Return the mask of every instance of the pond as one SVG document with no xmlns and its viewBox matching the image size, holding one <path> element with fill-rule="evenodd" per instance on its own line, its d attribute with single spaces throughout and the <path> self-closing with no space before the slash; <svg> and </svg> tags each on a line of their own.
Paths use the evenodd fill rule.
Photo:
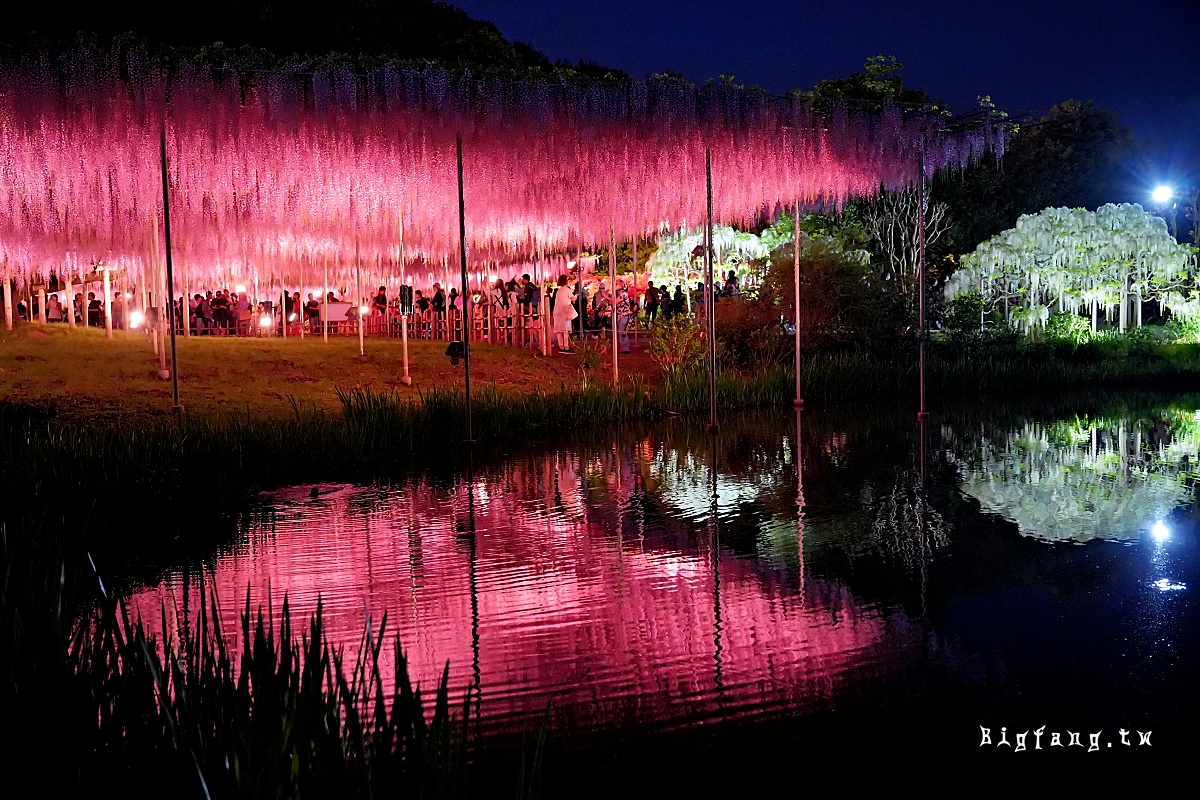
<svg viewBox="0 0 1200 800">
<path fill-rule="evenodd" d="M 183 565 L 133 599 L 149 625 L 187 625 L 195 609 L 198 573 L 221 597 L 225 631 L 237 632 L 245 598 L 308 618 L 320 600 L 330 640 L 353 653 L 367 630 L 398 635 L 412 676 L 430 695 L 447 665 L 452 696 L 465 701 L 475 745 L 503 782 L 547 719 L 546 780 L 551 787 L 606 786 L 614 792 L 768 788 L 773 769 L 799 767 L 855 779 L 857 764 L 913 766 L 928 758 L 967 759 L 982 774 L 1168 774 L 1195 745 L 1193 683 L 1199 646 L 1196 484 L 1200 479 L 1200 424 L 1195 402 L 1159 399 L 1132 410 L 943 411 L 919 422 L 913 412 L 858 414 L 818 411 L 737 415 L 711 439 L 694 419 L 534 446 L 474 464 L 470 474 L 425 474 L 396 484 L 296 486 L 262 496 L 236 542 L 201 565 Z"/>
</svg>

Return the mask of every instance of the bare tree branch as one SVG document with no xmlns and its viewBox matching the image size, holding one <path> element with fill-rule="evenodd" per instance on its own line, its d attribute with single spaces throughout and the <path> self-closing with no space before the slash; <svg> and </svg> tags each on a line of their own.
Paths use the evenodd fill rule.
<svg viewBox="0 0 1200 800">
<path fill-rule="evenodd" d="M 897 192 L 883 192 L 863 210 L 862 215 L 865 226 L 871 234 L 879 257 L 876 267 L 879 279 L 890 283 L 894 291 L 901 293 L 909 302 L 915 304 L 919 282 L 918 198 L 916 187 L 910 187 Z M 927 247 L 939 239 L 950 227 L 945 203 L 935 203 L 930 206 L 925 216 L 925 241 Z"/>
</svg>

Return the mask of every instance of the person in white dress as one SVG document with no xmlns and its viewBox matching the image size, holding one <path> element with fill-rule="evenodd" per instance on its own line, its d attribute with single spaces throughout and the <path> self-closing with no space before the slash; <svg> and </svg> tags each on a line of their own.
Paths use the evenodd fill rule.
<svg viewBox="0 0 1200 800">
<path fill-rule="evenodd" d="M 553 330 L 556 336 L 558 347 L 560 353 L 571 353 L 570 344 L 570 338 L 572 327 L 571 323 L 578 316 L 574 304 L 575 295 L 568 283 L 567 275 L 560 275 L 554 299 L 553 320 Z"/>
</svg>

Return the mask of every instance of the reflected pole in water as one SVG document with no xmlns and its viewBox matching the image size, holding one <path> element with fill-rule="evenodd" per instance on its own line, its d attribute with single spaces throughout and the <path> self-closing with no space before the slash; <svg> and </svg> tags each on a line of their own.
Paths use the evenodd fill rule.
<svg viewBox="0 0 1200 800">
<path fill-rule="evenodd" d="M 185 561 L 181 573 L 182 593 L 182 619 L 180 623 L 183 629 L 179 638 L 180 645 L 185 648 L 188 643 L 193 641 L 190 628 L 190 594 L 191 574 L 190 565 Z M 189 658 L 194 655 L 192 651 L 185 651 L 185 656 Z M 201 579 L 204 574 L 201 570 Z M 206 609 L 201 608 L 202 612 Z"/>
<path fill-rule="evenodd" d="M 616 498 L 617 510 L 616 519 L 618 554 L 619 562 L 623 554 L 622 550 L 623 536 L 623 516 L 625 505 L 623 494 L 623 488 L 622 450 L 620 441 L 614 439 L 613 450 L 615 461 L 616 483 Z"/>
<path fill-rule="evenodd" d="M 794 444 L 794 455 L 797 480 L 797 563 L 798 589 L 802 608 L 805 601 L 805 561 L 804 548 L 805 528 L 804 513 L 805 503 L 803 485 L 802 428 L 802 405 L 797 405 L 795 409 L 796 421 L 796 430 Z"/>
<path fill-rule="evenodd" d="M 462 307 L 460 311 L 462 322 L 462 345 L 463 351 L 466 428 L 465 444 L 474 444 L 472 422 L 472 408 L 470 388 L 470 345 L 467 333 L 467 320 L 466 315 L 468 295 L 468 275 L 466 245 L 464 189 L 463 172 L 463 150 L 461 134 L 456 135 L 459 224 L 461 273 L 461 295 Z"/>
<path fill-rule="evenodd" d="M 920 574 L 922 615 L 927 615 L 927 587 L 928 583 L 926 517 L 925 513 L 926 493 L 926 414 L 922 411 L 918 416 L 918 453 L 919 481 L 914 505 L 916 516 L 918 537 Z"/>
<path fill-rule="evenodd" d="M 723 672 L 723 645 L 722 641 L 723 625 L 720 597 L 720 575 L 719 560 L 720 550 L 718 522 L 717 457 L 717 436 L 714 430 L 710 436 L 710 474 L 711 492 L 709 522 L 710 555 L 713 569 L 714 663 L 714 685 L 720 702 L 724 691 Z"/>
<path fill-rule="evenodd" d="M 172 400 L 171 413 L 180 414 L 184 411 L 179 399 L 179 389 L 177 357 L 175 310 L 173 298 L 174 284 L 169 206 L 169 183 L 165 133 L 165 117 L 160 130 L 160 149 L 163 195 L 163 213 L 165 244 L 166 279 L 168 288 L 168 294 L 166 308 L 170 334 L 171 354 Z M 186 305 L 186 299 L 182 305 Z"/>
<path fill-rule="evenodd" d="M 473 681 L 470 691 L 473 702 L 477 741 L 480 731 L 482 690 L 481 685 L 480 621 L 479 602 L 479 588 L 477 570 L 477 545 L 474 494 L 473 451 L 467 450 L 467 527 L 466 534 L 469 539 L 469 568 L 468 575 L 471 606 L 472 673 Z"/>
</svg>

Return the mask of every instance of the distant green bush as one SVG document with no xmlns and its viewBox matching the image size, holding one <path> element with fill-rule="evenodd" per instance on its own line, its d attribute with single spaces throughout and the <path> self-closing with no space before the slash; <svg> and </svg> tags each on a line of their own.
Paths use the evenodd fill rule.
<svg viewBox="0 0 1200 800">
<path fill-rule="evenodd" d="M 951 336 L 975 335 L 980 331 L 984 307 L 983 296 L 978 292 L 970 292 L 956 297 L 946 302 L 941 311 L 941 329 Z"/>
<path fill-rule="evenodd" d="M 668 376 L 696 368 L 702 363 L 706 350 L 706 338 L 704 332 L 695 322 L 692 317 L 686 314 L 676 314 L 669 318 L 660 317 L 649 327 L 651 337 L 649 352 L 652 359 Z"/>
<path fill-rule="evenodd" d="M 1167 321 L 1165 328 L 1168 335 L 1171 340 L 1191 343 L 1200 342 L 1200 316 L 1188 317 L 1173 316 Z"/>
<path fill-rule="evenodd" d="M 1077 347 L 1084 344 L 1093 338 L 1089 321 L 1078 314 L 1062 312 L 1058 312 L 1050 315 L 1045 327 L 1045 338 L 1048 342 L 1069 344 Z"/>
</svg>

